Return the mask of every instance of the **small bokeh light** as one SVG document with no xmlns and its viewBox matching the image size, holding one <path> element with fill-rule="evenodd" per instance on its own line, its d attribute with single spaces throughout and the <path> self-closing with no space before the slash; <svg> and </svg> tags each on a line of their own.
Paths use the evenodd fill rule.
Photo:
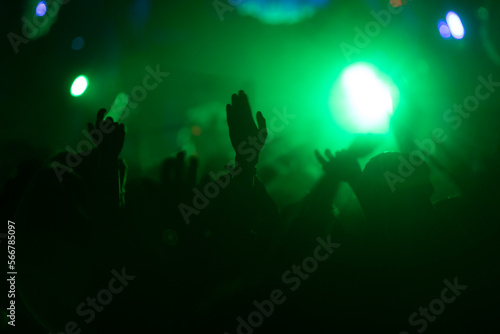
<svg viewBox="0 0 500 334">
<path fill-rule="evenodd" d="M 47 11 L 47 9 L 45 1 L 40 1 L 42 2 L 39 2 L 36 8 L 36 15 L 40 17 L 45 15 Z"/>
<path fill-rule="evenodd" d="M 446 39 L 450 38 L 451 37 L 451 33 L 450 29 L 447 24 L 447 23 L 442 20 L 439 20 L 438 25 L 438 29 L 441 36 L 442 37 Z"/>
<path fill-rule="evenodd" d="M 391 0 L 390 3 L 392 6 L 396 8 L 407 4 L 407 0 Z"/>
<path fill-rule="evenodd" d="M 197 136 L 201 135 L 202 130 L 201 129 L 198 125 L 195 125 L 191 127 L 191 133 L 193 136 Z"/>
<path fill-rule="evenodd" d="M 81 50 L 85 46 L 85 42 L 83 38 L 79 36 L 73 39 L 72 44 L 71 46 L 73 50 L 77 51 Z"/>
<path fill-rule="evenodd" d="M 489 14 L 488 10 L 484 7 L 480 7 L 477 12 L 479 18 L 483 21 L 487 21 L 489 18 Z"/>
<path fill-rule="evenodd" d="M 175 230 L 171 229 L 166 229 L 163 233 L 163 239 L 164 243 L 171 246 L 175 246 L 179 241 L 179 236 Z"/>
</svg>

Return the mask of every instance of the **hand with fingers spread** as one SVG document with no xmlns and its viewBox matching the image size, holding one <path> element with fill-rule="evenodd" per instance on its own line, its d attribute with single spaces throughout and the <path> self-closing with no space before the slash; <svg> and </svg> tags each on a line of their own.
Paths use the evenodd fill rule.
<svg viewBox="0 0 500 334">
<path fill-rule="evenodd" d="M 322 166 L 324 172 L 328 174 L 335 173 L 337 173 L 337 167 L 335 163 L 335 158 L 329 149 L 325 149 L 325 155 L 328 160 L 323 157 L 318 150 L 315 150 L 314 152 L 317 159 Z"/>
<path fill-rule="evenodd" d="M 322 166 L 326 174 L 337 178 L 338 180 L 347 182 L 352 184 L 356 182 L 359 178 L 362 172 L 359 164 L 356 157 L 347 150 L 337 151 L 335 157 L 328 148 L 325 152 L 326 160 L 316 149 L 315 153 L 316 157 Z"/>
<path fill-rule="evenodd" d="M 233 94 L 231 104 L 227 104 L 226 111 L 230 137 L 232 145 L 236 153 L 236 160 L 241 163 L 253 166 L 257 164 L 260 152 L 263 148 L 267 137 L 266 121 L 261 112 L 257 112 L 257 118 L 258 128 L 256 125 L 253 118 L 247 95 L 243 91 L 239 91 L 239 94 Z"/>
</svg>

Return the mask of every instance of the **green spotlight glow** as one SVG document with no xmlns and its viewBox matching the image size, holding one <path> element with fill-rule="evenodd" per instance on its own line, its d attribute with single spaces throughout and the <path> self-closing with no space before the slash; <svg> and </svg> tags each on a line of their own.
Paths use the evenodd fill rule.
<svg viewBox="0 0 500 334">
<path fill-rule="evenodd" d="M 114 122 L 120 122 L 124 120 L 128 114 L 124 115 L 124 113 L 129 101 L 128 95 L 126 93 L 122 92 L 117 95 L 117 96 L 110 110 L 104 118 L 110 117 L 112 118 Z"/>
<path fill-rule="evenodd" d="M 330 105 L 334 119 L 339 125 L 347 131 L 353 133 L 386 133 L 389 128 L 389 121 L 394 109 L 391 91 L 393 86 L 388 79 L 383 79 L 383 75 L 375 68 L 369 64 L 363 63 L 356 63 L 346 68 L 341 74 L 339 80 L 332 89 L 330 100 Z"/>
<path fill-rule="evenodd" d="M 263 23 L 276 25 L 279 24 L 293 24 L 313 16 L 315 12 L 328 4 L 330 0 L 310 0 L 306 1 L 286 0 L 229 0 L 230 5 L 237 6 L 237 10 L 243 15 L 247 15 L 252 16 L 258 19 Z"/>
<path fill-rule="evenodd" d="M 74 96 L 78 96 L 82 95 L 85 91 L 88 85 L 88 79 L 83 75 L 79 75 L 74 81 L 71 88 L 71 95 Z"/>
</svg>

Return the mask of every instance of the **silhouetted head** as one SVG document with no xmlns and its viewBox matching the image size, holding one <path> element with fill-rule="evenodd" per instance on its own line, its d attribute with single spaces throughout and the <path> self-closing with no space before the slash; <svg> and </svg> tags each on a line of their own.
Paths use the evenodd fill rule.
<svg viewBox="0 0 500 334">
<path fill-rule="evenodd" d="M 429 178 L 430 172 L 428 166 L 422 159 L 406 154 L 394 152 L 386 152 L 376 156 L 369 161 L 362 174 L 360 186 L 362 204 L 366 214 L 369 219 L 410 219 L 425 213 L 431 208 L 430 197 L 434 190 Z"/>
</svg>

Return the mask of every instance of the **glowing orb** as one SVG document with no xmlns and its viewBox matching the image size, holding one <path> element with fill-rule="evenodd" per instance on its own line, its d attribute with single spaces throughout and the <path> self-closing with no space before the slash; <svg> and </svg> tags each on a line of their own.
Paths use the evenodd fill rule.
<svg viewBox="0 0 500 334">
<path fill-rule="evenodd" d="M 42 1 L 37 5 L 36 10 L 36 15 L 40 17 L 45 15 L 47 11 L 47 7 L 46 6 L 45 1 Z"/>
<path fill-rule="evenodd" d="M 446 21 L 450 30 L 452 36 L 456 39 L 461 39 L 463 38 L 465 34 L 465 30 L 460 18 L 455 12 L 448 12 L 446 16 Z"/>
<path fill-rule="evenodd" d="M 346 68 L 341 74 L 340 79 L 332 89 L 330 100 L 330 107 L 335 121 L 347 131 L 354 133 L 386 133 L 389 128 L 389 122 L 393 112 L 393 107 L 392 90 L 395 88 L 389 83 L 389 79 L 383 79 L 383 75 L 375 68 L 369 64 L 363 63 L 356 63 Z"/>
<path fill-rule="evenodd" d="M 83 94 L 85 91 L 88 85 L 88 81 L 86 77 L 83 75 L 79 75 L 74 81 L 71 88 L 71 95 L 75 96 L 79 96 Z"/>
</svg>

